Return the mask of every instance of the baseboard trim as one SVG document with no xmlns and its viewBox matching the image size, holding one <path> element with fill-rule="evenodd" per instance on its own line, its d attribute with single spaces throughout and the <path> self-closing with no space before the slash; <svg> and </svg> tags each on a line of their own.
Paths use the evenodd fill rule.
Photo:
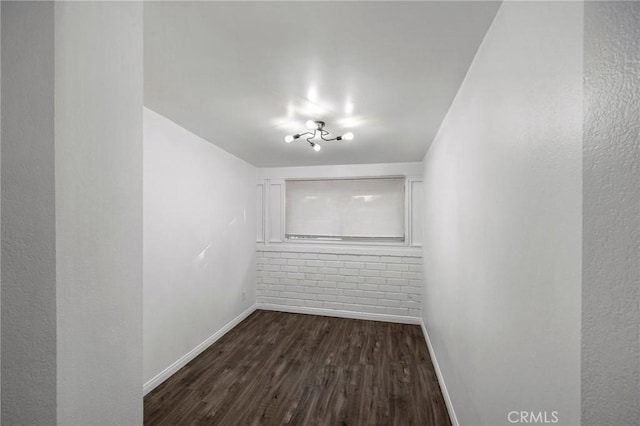
<svg viewBox="0 0 640 426">
<path fill-rule="evenodd" d="M 459 426 L 459 425 L 453 406 L 452 402 L 445 383 L 443 375 L 440 368 L 434 351 L 425 325 L 423 320 L 420 318 L 420 323 L 422 330 L 427 346 L 436 374 L 439 385 L 444 398 L 448 413 L 453 426 Z"/>
<path fill-rule="evenodd" d="M 300 307 L 270 304 L 258 304 L 257 309 L 294 313 L 315 315 L 345 318 L 377 321 L 399 323 L 421 325 L 421 318 L 395 315 L 369 313 L 365 313 L 349 311 L 335 310 L 320 308 Z"/>
<path fill-rule="evenodd" d="M 257 309 L 257 305 L 254 304 L 232 320 L 208 338 L 157 375 L 143 385 L 143 395 L 147 394 L 178 371 L 180 369 L 227 333 L 251 314 Z"/>
</svg>

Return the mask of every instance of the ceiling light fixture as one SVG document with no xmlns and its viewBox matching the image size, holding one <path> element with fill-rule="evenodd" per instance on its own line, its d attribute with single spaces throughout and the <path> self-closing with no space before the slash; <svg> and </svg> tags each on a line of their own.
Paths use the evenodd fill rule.
<svg viewBox="0 0 640 426">
<path fill-rule="evenodd" d="M 325 141 L 331 141 L 335 140 L 339 141 L 344 140 L 348 141 L 353 140 L 354 136 L 353 132 L 348 132 L 343 135 L 332 138 L 324 138 L 330 133 L 326 130 L 324 130 L 325 123 L 322 121 L 317 121 L 309 120 L 305 123 L 305 127 L 311 131 L 309 131 L 304 133 L 292 135 L 287 135 L 284 139 L 286 143 L 290 143 L 299 138 L 306 135 L 310 137 L 305 138 L 310 145 L 316 152 L 321 150 L 321 146 L 312 140 L 319 134 L 319 138 Z"/>
</svg>

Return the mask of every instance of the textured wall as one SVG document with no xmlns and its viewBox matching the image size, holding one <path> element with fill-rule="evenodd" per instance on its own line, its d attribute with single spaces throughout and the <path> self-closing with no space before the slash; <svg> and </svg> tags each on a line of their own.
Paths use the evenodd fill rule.
<svg viewBox="0 0 640 426">
<path fill-rule="evenodd" d="M 257 270 L 258 291 L 257 296 L 258 305 L 270 305 L 288 307 L 310 308 L 366 314 L 378 314 L 417 318 L 420 317 L 422 273 L 421 257 L 418 252 L 410 254 L 378 255 L 361 250 L 361 254 L 349 253 L 348 248 L 335 250 L 327 249 L 315 252 L 308 246 L 304 252 L 297 251 L 293 248 L 287 250 L 265 251 L 258 249 Z"/>
<path fill-rule="evenodd" d="M 141 210 L 142 4 L 2 2 L 2 163 L 2 339 L 2 416 L 5 424 L 136 424 L 142 422 L 141 361 Z"/>
<path fill-rule="evenodd" d="M 582 329 L 582 415 L 583 425 L 623 425 L 640 424 L 640 260 L 640 3 L 636 2 L 585 2 L 585 88 L 584 178 Z"/>
<path fill-rule="evenodd" d="M 1 44 L 2 12 L 2 8 L 0 4 L 0 97 L 1 98 L 2 89 L 1 88 L 1 74 L 2 76 L 1 69 L 2 58 L 1 51 L 2 53 Z M 1 316 L 2 309 L 1 298 L 1 289 L 0 291 L 0 358 L 2 353 L 1 346 Z M 2 108 L 1 107 L 2 102 L 0 98 L 0 146 L 1 147 L 2 136 L 1 113 Z M 0 413 L 2 412 L 2 408 L 1 401 L 2 403 L 1 390 L 1 365 L 0 367 Z M 1 187 L 1 148 L 0 150 L 0 189 Z M 1 249 L 0 251 L 0 290 L 1 288 Z M 0 416 L 0 426 L 2 422 L 1 415 Z M 0 211 L 0 222 L 1 220 L 1 209 Z M 1 204 L 1 195 L 0 197 L 0 206 Z M 1 234 L 0 236 L 0 242 L 1 240 Z"/>
<path fill-rule="evenodd" d="M 2 2 L 2 222 L 2 423 L 9 425 L 39 425 L 56 424 L 56 322 L 54 156 L 54 3 L 34 2 Z"/>
<path fill-rule="evenodd" d="M 425 159 L 424 275 L 423 317 L 458 420 L 463 425 L 507 425 L 509 411 L 546 412 L 549 419 L 556 410 L 560 425 L 580 424 L 580 311 L 582 180 L 582 4 L 577 2 L 503 2 L 433 143 Z"/>
<path fill-rule="evenodd" d="M 142 423 L 142 94 L 142 4 L 138 2 L 55 2 L 55 19 L 56 136 L 55 140 L 56 200 L 58 425 L 133 425 Z"/>
</svg>

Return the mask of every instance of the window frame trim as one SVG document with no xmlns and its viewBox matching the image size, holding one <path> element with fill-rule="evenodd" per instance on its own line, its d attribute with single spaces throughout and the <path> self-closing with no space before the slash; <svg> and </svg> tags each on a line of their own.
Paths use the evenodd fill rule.
<svg viewBox="0 0 640 426">
<path fill-rule="evenodd" d="M 407 247 L 411 245 L 410 238 L 411 233 L 409 206 L 410 208 L 410 190 L 409 177 L 405 175 L 380 175 L 376 176 L 333 177 L 286 178 L 282 179 L 283 185 L 283 195 L 281 199 L 282 224 L 281 229 L 282 234 L 281 238 L 283 243 L 292 244 L 319 244 L 351 245 Z M 372 180 L 375 179 L 403 179 L 404 191 L 404 212 L 403 237 L 340 237 L 336 236 L 335 239 L 327 239 L 333 237 L 321 236 L 305 238 L 291 238 L 291 235 L 286 233 L 286 227 L 287 221 L 286 214 L 287 182 L 294 181 L 318 181 L 351 180 Z"/>
</svg>

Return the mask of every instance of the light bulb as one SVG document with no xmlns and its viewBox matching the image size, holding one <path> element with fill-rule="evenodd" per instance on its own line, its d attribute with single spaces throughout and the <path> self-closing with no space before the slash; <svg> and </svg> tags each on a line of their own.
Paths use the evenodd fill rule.
<svg viewBox="0 0 640 426">
<path fill-rule="evenodd" d="M 342 139 L 347 140 L 353 140 L 354 136 L 355 135 L 351 132 L 349 132 L 342 135 Z"/>
<path fill-rule="evenodd" d="M 287 135 L 284 139 L 285 142 L 287 143 L 291 143 L 294 139 L 295 138 L 291 135 Z"/>
<path fill-rule="evenodd" d="M 317 152 L 321 150 L 321 146 L 318 144 L 314 144 L 313 149 Z"/>
<path fill-rule="evenodd" d="M 305 123 L 306 128 L 310 130 L 316 130 L 317 128 L 317 124 L 315 121 L 309 120 Z"/>
</svg>

